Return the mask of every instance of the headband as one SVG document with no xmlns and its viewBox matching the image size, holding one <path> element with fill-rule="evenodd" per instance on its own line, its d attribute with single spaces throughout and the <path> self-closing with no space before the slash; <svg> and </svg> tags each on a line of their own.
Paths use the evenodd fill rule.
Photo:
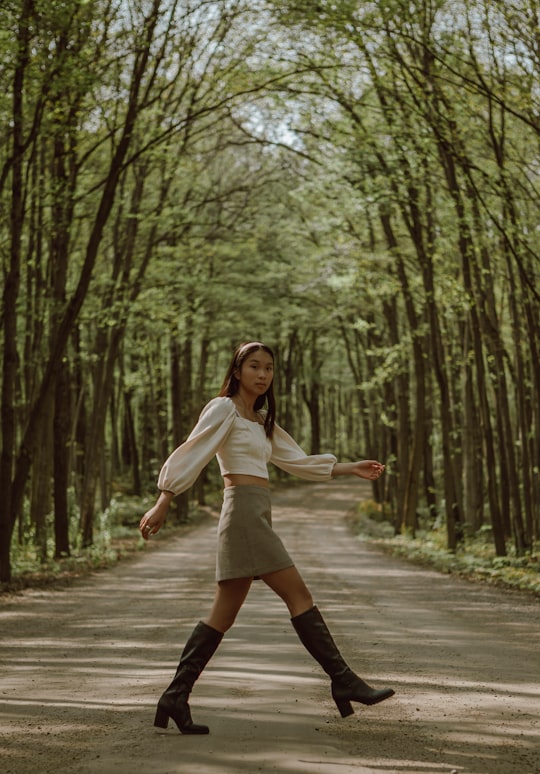
<svg viewBox="0 0 540 774">
<path fill-rule="evenodd" d="M 242 345 L 238 351 L 238 355 L 236 356 L 240 356 L 246 349 L 256 346 L 260 348 L 267 348 L 265 347 L 267 346 L 260 342 L 256 341 L 252 341 Z"/>
</svg>

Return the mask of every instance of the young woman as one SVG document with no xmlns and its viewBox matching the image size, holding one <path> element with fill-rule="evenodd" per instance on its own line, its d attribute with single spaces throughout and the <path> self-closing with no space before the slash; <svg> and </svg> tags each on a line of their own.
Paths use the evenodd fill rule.
<svg viewBox="0 0 540 774">
<path fill-rule="evenodd" d="M 302 643 L 330 677 L 332 695 L 342 717 L 353 714 L 351 700 L 371 706 L 394 695 L 393 689 L 374 690 L 357 676 L 345 663 L 309 591 L 279 537 L 272 529 L 270 497 L 267 465 L 269 461 L 287 472 L 308 480 L 325 481 L 337 476 L 350 475 L 375 480 L 384 472 L 384 465 L 371 460 L 340 464 L 332 454 L 306 455 L 291 437 L 275 423 L 275 401 L 273 391 L 274 356 L 270 348 L 258 341 L 241 344 L 234 354 L 219 395 L 208 403 L 187 440 L 171 454 L 161 470 L 158 483 L 161 493 L 156 503 L 140 520 L 140 529 L 144 539 L 158 532 L 165 520 L 169 505 L 174 496 L 188 489 L 215 454 L 224 480 L 224 500 L 219 522 L 216 568 L 217 587 L 213 606 L 208 617 L 197 624 L 184 648 L 174 679 L 158 701 L 154 725 L 166 728 L 170 717 L 182 734 L 207 734 L 209 728 L 192 722 L 188 699 L 194 684 L 219 645 L 225 632 L 232 626 L 254 579 L 262 579 L 287 605 L 293 625 Z"/>
</svg>

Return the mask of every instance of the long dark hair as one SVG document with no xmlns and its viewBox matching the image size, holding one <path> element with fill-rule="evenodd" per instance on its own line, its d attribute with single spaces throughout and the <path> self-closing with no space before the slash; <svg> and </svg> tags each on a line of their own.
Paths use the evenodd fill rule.
<svg viewBox="0 0 540 774">
<path fill-rule="evenodd" d="M 219 397 L 232 397 L 238 392 L 239 386 L 239 382 L 234 373 L 240 369 L 246 358 L 255 352 L 261 350 L 265 351 L 274 360 L 274 354 L 270 347 L 260 342 L 248 342 L 240 345 L 236 350 L 227 371 L 223 384 L 219 393 Z M 268 438 L 272 437 L 275 421 L 276 407 L 272 380 L 271 384 L 264 394 L 257 397 L 253 408 L 257 411 L 267 404 L 267 410 L 264 422 L 265 431 Z"/>
</svg>

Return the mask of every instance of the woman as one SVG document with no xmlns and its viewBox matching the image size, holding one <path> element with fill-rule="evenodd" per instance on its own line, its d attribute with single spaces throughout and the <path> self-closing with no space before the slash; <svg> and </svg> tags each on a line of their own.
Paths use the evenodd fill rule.
<svg viewBox="0 0 540 774">
<path fill-rule="evenodd" d="M 204 467 L 216 454 L 224 483 L 224 500 L 219 522 L 216 567 L 217 590 L 209 617 L 197 624 L 184 648 L 174 679 L 159 700 L 154 725 L 166 728 L 170 717 L 182 734 L 207 734 L 209 728 L 192 722 L 188 699 L 194 684 L 220 643 L 224 634 L 233 624 L 254 579 L 261 579 L 284 600 L 290 613 L 292 623 L 302 643 L 330 677 L 332 694 L 342 718 L 353 713 L 352 700 L 371 706 L 394 695 L 393 689 L 374 690 L 352 672 L 341 656 L 303 580 L 277 534 L 272 530 L 267 461 L 271 462 L 287 472 L 308 480 L 325 481 L 337 476 L 350 475 L 375 480 L 384 472 L 384 465 L 372 460 L 340 464 L 332 454 L 306 455 L 291 437 L 275 423 L 275 401 L 273 391 L 274 356 L 270 348 L 259 342 L 249 342 L 237 347 L 219 395 L 208 403 L 187 440 L 171 454 L 161 470 L 158 483 L 161 493 L 155 505 L 141 518 L 140 529 L 144 539 L 158 532 L 164 522 L 171 499 L 191 487 Z"/>
</svg>

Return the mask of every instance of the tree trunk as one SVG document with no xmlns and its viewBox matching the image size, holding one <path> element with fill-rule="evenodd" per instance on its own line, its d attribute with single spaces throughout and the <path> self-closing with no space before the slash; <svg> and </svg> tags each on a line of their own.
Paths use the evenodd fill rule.
<svg viewBox="0 0 540 774">
<path fill-rule="evenodd" d="M 471 535 L 476 533 L 483 524 L 484 494 L 484 477 L 482 461 L 483 457 L 483 449 L 481 425 L 478 421 L 479 410 L 475 397 L 473 368 L 467 356 L 470 345 L 470 320 L 466 328 L 466 340 L 464 346 L 465 357 L 463 392 L 464 416 L 465 429 L 463 435 L 464 505 L 465 522 Z"/>
<path fill-rule="evenodd" d="M 209 325 L 205 325 L 201 340 L 200 347 L 199 364 L 198 368 L 196 389 L 195 394 L 200 396 L 204 395 L 209 355 L 210 342 Z M 205 505 L 205 477 L 204 473 L 199 478 L 195 485 L 195 492 L 197 501 L 201 506 Z M 197 417 L 192 413 L 190 425 L 194 423 Z"/>
<path fill-rule="evenodd" d="M 320 419 L 321 415 L 320 398 L 320 385 L 319 378 L 321 363 L 317 343 L 316 333 L 312 330 L 310 345 L 310 360 L 309 369 L 305 376 L 302 387 L 303 398 L 308 410 L 310 418 L 311 441 L 310 446 L 310 453 L 315 454 L 320 453 L 321 441 L 321 436 Z"/>
<path fill-rule="evenodd" d="M 485 372 L 485 358 L 481 331 L 486 329 L 479 315 L 478 305 L 474 303 L 475 293 L 472 282 L 471 259 L 474 252 L 466 225 L 464 209 L 458 184 L 453 157 L 441 143 L 441 153 L 443 158 L 450 190 L 454 198 L 460 230 L 460 249 L 465 291 L 473 302 L 470 306 L 470 329 L 472 333 L 473 346 L 476 368 L 476 379 L 479 398 L 480 420 L 482 424 L 487 467 L 489 507 L 497 556 L 506 556 L 505 530 L 499 495 L 499 484 L 497 475 L 496 440 L 492 427 Z"/>
<path fill-rule="evenodd" d="M 0 582 L 9 582 L 11 578 L 11 564 L 10 551 L 13 529 L 20 506 L 20 499 L 14 497 L 13 482 L 15 443 L 15 383 L 18 366 L 17 339 L 17 305 L 20 283 L 21 248 L 24 214 L 23 187 L 23 155 L 24 151 L 23 134 L 25 81 L 26 69 L 28 64 L 31 33 L 32 0 L 24 0 L 21 10 L 17 36 L 17 59 L 14 70 L 12 92 L 12 164 L 10 230 L 10 253 L 9 266 L 5 276 L 2 304 L 3 316 L 3 339 L 1 417 L 2 445 L 0 459 L 0 490 L 2 494 L 2 503 L 0 507 Z"/>
<path fill-rule="evenodd" d="M 69 466 L 70 456 L 69 443 L 72 415 L 70 402 L 69 371 L 67 363 L 64 363 L 57 380 L 54 401 L 53 448 L 54 486 L 53 492 L 54 510 L 55 558 L 70 556 L 68 491 L 69 485 Z"/>
<path fill-rule="evenodd" d="M 46 518 L 49 512 L 51 504 L 50 494 L 51 488 L 50 484 L 52 471 L 52 448 L 53 444 L 52 433 L 52 398 L 44 419 L 41 437 L 42 441 L 39 452 L 36 456 L 32 470 L 31 482 L 30 519 L 34 529 L 34 542 L 39 560 L 43 563 L 47 561 L 48 545 L 48 539 Z"/>
<path fill-rule="evenodd" d="M 152 39 L 159 15 L 159 2 L 155 0 L 143 32 L 144 39 L 134 60 L 129 97 L 123 128 L 113 154 L 104 183 L 97 211 L 92 225 L 83 263 L 76 287 L 64 311 L 52 342 L 50 359 L 46 366 L 34 403 L 30 408 L 28 421 L 20 444 L 12 478 L 8 475 L 14 465 L 0 467 L 0 484 L 6 484 L 4 491 L 4 503 L 9 503 L 8 523 L 10 537 L 16 515 L 21 508 L 26 484 L 36 447 L 39 443 L 40 424 L 47 401 L 54 388 L 68 340 L 87 293 L 105 228 L 113 206 L 119 180 L 131 142 L 137 117 L 140 109 L 139 96 L 150 53 Z M 5 548 L 0 544 L 0 577 L 9 573 L 9 562 L 5 564 Z M 22 83 L 14 88 L 14 94 L 22 95 Z M 15 206 L 18 199 L 15 195 L 13 209 L 14 213 L 20 209 L 20 204 Z M 20 178 L 18 198 L 20 199 Z M 14 172 L 14 181 L 18 177 Z M 18 133 L 15 127 L 14 136 Z M 2 474 L 6 477 L 5 483 Z"/>
<path fill-rule="evenodd" d="M 191 393 L 191 347 L 189 342 L 181 349 L 178 339 L 173 336 L 170 341 L 169 347 L 170 351 L 170 376 L 173 442 L 173 449 L 181 444 L 186 434 L 186 408 L 190 405 Z M 182 521 L 187 518 L 189 511 L 189 494 L 186 490 L 174 499 L 178 519 Z M 182 354 L 188 359 L 183 359 Z"/>
<path fill-rule="evenodd" d="M 131 394 L 128 390 L 124 390 L 123 394 L 124 406 L 124 418 L 123 425 L 124 429 L 123 436 L 123 461 L 130 466 L 132 473 L 132 487 L 133 493 L 137 496 L 142 496 L 142 483 L 140 470 L 139 453 L 136 436 L 135 426 L 131 402 Z"/>
<path fill-rule="evenodd" d="M 402 473 L 403 482 L 399 513 L 401 527 L 414 536 L 417 526 L 417 515 L 423 459 L 426 452 L 426 433 L 427 417 L 425 359 L 421 322 L 416 311 L 405 266 L 392 225 L 390 212 L 381 206 L 379 213 L 388 246 L 396 263 L 396 272 L 404 299 L 406 314 L 412 341 L 414 370 L 414 406 L 415 416 L 412 423 L 409 419 L 409 396 L 404 377 L 399 380 L 396 401 L 399 406 L 398 414 L 400 427 L 397 464 Z M 392 337 L 392 342 L 397 346 L 399 338 L 397 328 Z"/>
</svg>

